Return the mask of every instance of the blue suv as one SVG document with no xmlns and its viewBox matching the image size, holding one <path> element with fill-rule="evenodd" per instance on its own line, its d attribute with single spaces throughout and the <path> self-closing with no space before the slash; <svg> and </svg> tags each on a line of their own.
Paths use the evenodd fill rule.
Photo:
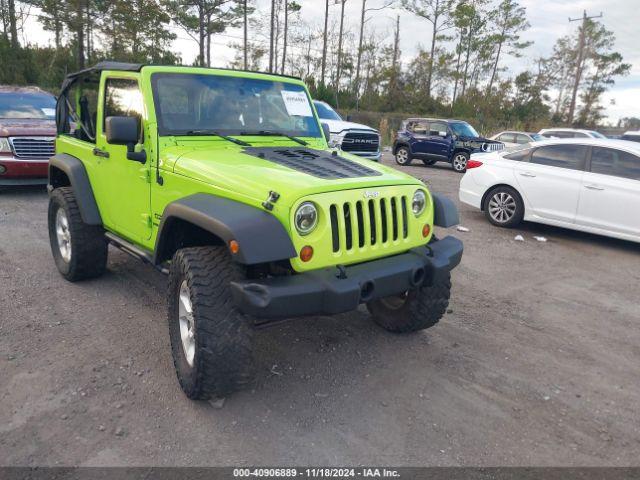
<svg viewBox="0 0 640 480">
<path fill-rule="evenodd" d="M 472 153 L 501 150 L 505 147 L 503 143 L 481 137 L 472 126 L 464 121 L 420 118 L 411 118 L 404 121 L 394 140 L 393 153 L 398 164 L 402 166 L 409 165 L 414 158 L 422 160 L 426 165 L 432 165 L 439 161 L 451 163 L 455 171 L 462 173 L 466 171 L 467 163 Z"/>
</svg>

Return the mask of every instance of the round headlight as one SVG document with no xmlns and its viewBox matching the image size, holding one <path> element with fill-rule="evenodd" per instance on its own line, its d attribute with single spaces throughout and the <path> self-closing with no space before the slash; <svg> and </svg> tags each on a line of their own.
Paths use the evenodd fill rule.
<svg viewBox="0 0 640 480">
<path fill-rule="evenodd" d="M 295 226 L 299 234 L 304 236 L 310 233 L 316 226 L 318 222 L 318 213 L 314 204 L 310 202 L 305 202 L 300 205 L 296 211 L 294 220 Z"/>
<path fill-rule="evenodd" d="M 413 197 L 412 202 L 412 210 L 415 216 L 419 216 L 425 210 L 426 204 L 426 196 L 423 190 L 416 190 Z"/>
</svg>

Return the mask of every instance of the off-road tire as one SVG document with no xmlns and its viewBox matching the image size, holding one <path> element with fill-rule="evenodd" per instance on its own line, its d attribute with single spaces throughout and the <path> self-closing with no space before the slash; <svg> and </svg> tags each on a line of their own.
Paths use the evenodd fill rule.
<svg viewBox="0 0 640 480">
<path fill-rule="evenodd" d="M 421 161 L 425 164 L 423 165 L 430 166 L 435 165 L 437 162 L 437 160 L 429 159 L 424 159 Z"/>
<path fill-rule="evenodd" d="M 59 271 L 66 280 L 73 282 L 98 277 L 104 273 L 106 269 L 108 253 L 108 244 L 104 235 L 104 231 L 101 226 L 89 225 L 83 222 L 75 195 L 71 186 L 54 189 L 50 196 L 48 211 L 48 225 L 51 248 L 55 263 Z M 59 209 L 63 209 L 68 223 L 68 228 L 70 235 L 71 253 L 69 261 L 65 261 L 61 253 L 56 233 L 56 217 Z"/>
<path fill-rule="evenodd" d="M 428 287 L 422 287 L 406 291 L 404 303 L 398 308 L 389 308 L 387 299 L 379 299 L 367 303 L 367 307 L 374 321 L 385 330 L 395 333 L 409 333 L 429 328 L 437 324 L 446 312 L 449 302 L 451 286 L 450 273 L 445 280 Z"/>
<path fill-rule="evenodd" d="M 486 194 L 482 207 L 486 217 L 493 225 L 506 228 L 513 228 L 518 226 L 523 221 L 525 210 L 524 203 L 521 196 L 515 189 L 503 185 L 495 188 Z M 504 221 L 500 221 L 497 217 L 495 219 L 490 210 L 490 205 L 491 199 L 497 194 L 504 194 L 512 198 L 515 206 L 515 211 L 509 218 Z"/>
<path fill-rule="evenodd" d="M 396 151 L 394 157 L 397 164 L 401 166 L 409 166 L 412 161 L 412 157 L 409 148 L 405 146 L 400 146 Z"/>
<path fill-rule="evenodd" d="M 168 313 L 169 332 L 174 364 L 180 386 L 188 398 L 195 400 L 205 400 L 214 397 L 223 397 L 246 386 L 252 379 L 253 362 L 251 337 L 252 329 L 247 318 L 235 307 L 231 294 L 230 282 L 243 278 L 243 273 L 238 265 L 234 264 L 226 248 L 218 246 L 178 249 L 173 258 L 169 272 Z M 181 340 L 179 317 L 180 290 L 185 281 L 189 291 L 193 314 L 195 349 L 192 366 L 190 366 Z"/>
<path fill-rule="evenodd" d="M 465 173 L 467 169 L 467 165 L 470 157 L 469 153 L 462 151 L 458 151 L 454 153 L 452 161 L 452 167 L 456 172 L 461 173 Z"/>
</svg>

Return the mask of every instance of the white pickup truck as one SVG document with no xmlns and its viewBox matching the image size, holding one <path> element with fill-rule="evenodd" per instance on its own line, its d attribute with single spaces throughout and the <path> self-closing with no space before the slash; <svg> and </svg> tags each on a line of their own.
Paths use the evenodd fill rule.
<svg viewBox="0 0 640 480">
<path fill-rule="evenodd" d="M 376 161 L 380 161 L 381 156 L 380 141 L 380 136 L 378 131 L 368 126 L 343 120 L 337 112 L 328 104 L 322 101 L 314 100 L 314 104 L 319 117 L 322 123 L 326 123 L 329 127 L 331 135 L 330 138 L 330 146 L 339 148 L 343 151 L 369 159 Z"/>
</svg>

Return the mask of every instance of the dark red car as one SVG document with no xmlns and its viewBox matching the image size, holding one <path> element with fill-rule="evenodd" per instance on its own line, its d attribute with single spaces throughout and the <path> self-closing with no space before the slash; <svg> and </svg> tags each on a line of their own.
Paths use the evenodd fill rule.
<svg viewBox="0 0 640 480">
<path fill-rule="evenodd" d="M 49 158 L 54 154 L 54 144 L 56 132 L 55 123 L 55 114 L 56 100 L 54 96 L 36 87 L 0 86 L 0 186 L 15 185 L 34 185 L 47 183 L 48 163 Z"/>
</svg>

